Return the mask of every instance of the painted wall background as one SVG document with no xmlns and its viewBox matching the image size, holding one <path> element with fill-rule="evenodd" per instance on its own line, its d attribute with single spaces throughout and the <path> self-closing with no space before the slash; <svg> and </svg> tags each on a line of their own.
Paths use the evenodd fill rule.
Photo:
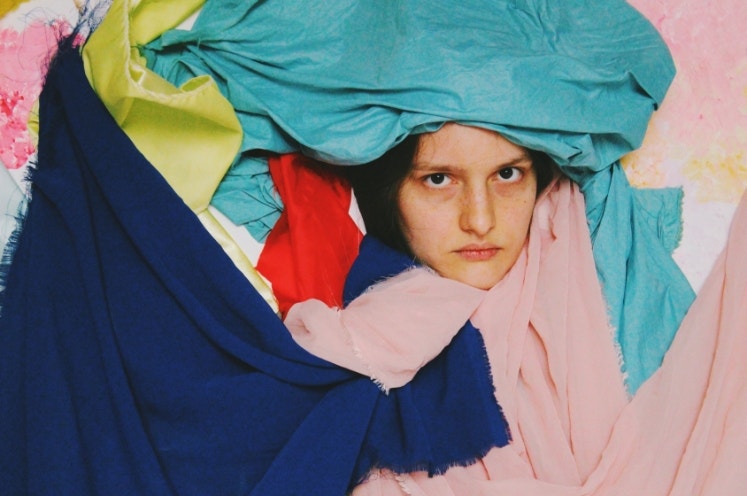
<svg viewBox="0 0 747 496">
<path fill-rule="evenodd" d="M 623 165 L 632 183 L 640 187 L 682 186 L 684 190 L 684 230 L 681 245 L 675 252 L 675 258 L 695 288 L 699 288 L 725 241 L 730 218 L 747 184 L 747 37 L 741 33 L 747 20 L 747 4 L 742 0 L 630 0 L 659 30 L 672 51 L 679 72 L 661 108 L 652 119 L 643 146 L 623 159 Z M 78 16 L 81 0 L 0 0 L 0 141 L 0 159 L 16 184 L 22 184 L 28 161 L 34 157 L 34 137 L 27 124 L 40 89 L 46 62 L 54 49 L 58 34 L 68 32 Z M 0 196 L 0 208 L 7 202 Z"/>
<path fill-rule="evenodd" d="M 685 190 L 683 239 L 674 256 L 695 288 L 699 287 L 725 242 L 729 221 L 747 183 L 747 42 L 743 27 L 747 21 L 747 4 L 742 0 L 630 0 L 659 30 L 673 54 L 678 73 L 660 109 L 651 121 L 643 147 L 624 158 L 623 162 L 631 182 L 641 187 L 682 186 Z"/>
</svg>

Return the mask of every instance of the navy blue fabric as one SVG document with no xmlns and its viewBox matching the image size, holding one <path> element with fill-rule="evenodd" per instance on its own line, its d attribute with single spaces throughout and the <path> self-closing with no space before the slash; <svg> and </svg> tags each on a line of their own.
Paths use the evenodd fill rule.
<svg viewBox="0 0 747 496">
<path fill-rule="evenodd" d="M 343 300 L 345 305 L 349 304 L 352 300 L 359 296 L 371 286 L 387 278 L 392 277 L 406 270 L 420 265 L 413 259 L 398 251 L 391 248 L 375 237 L 366 234 L 361 242 L 359 256 L 354 262 L 345 283 L 343 294 Z"/>
<path fill-rule="evenodd" d="M 89 87 L 77 51 L 63 50 L 51 67 L 41 99 L 39 156 L 28 213 L 7 278 L 0 328 L 0 489 L 1 494 L 72 495 L 343 494 L 373 466 L 439 472 L 453 464 L 466 464 L 492 447 L 507 443 L 507 428 L 495 399 L 480 334 L 467 325 L 448 348 L 406 386 L 383 395 L 370 380 L 310 355 L 294 343 L 284 326 L 169 186 L 127 139 Z"/>
</svg>

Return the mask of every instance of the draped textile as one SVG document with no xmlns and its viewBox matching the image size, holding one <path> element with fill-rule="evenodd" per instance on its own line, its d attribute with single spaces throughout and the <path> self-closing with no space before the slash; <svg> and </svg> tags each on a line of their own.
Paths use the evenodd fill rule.
<svg viewBox="0 0 747 496">
<path fill-rule="evenodd" d="M 349 214 L 352 197 L 351 186 L 339 176 L 300 154 L 286 154 L 268 159 L 271 174 L 285 208 L 267 239 L 257 262 L 257 270 L 272 282 L 273 292 L 277 300 L 280 313 L 284 315 L 292 304 L 311 298 L 317 298 L 332 306 L 342 306 L 345 280 L 356 257 L 362 234 Z"/>
<path fill-rule="evenodd" d="M 492 391 L 482 339 L 474 328 L 467 328 L 407 386 L 385 396 L 370 379 L 314 357 L 296 345 L 279 319 L 161 176 L 136 149 L 87 84 L 81 59 L 76 50 L 63 47 L 51 66 L 40 100 L 40 142 L 28 211 L 9 272 L 0 327 L 0 485 L 4 494 L 262 494 L 342 494 L 374 466 L 438 473 L 455 464 L 465 464 L 506 441 L 506 429 Z"/>
<path fill-rule="evenodd" d="M 674 74 L 674 65 L 663 41 L 651 24 L 624 0 L 552 0 L 468 0 L 457 5 L 447 0 L 390 2 L 301 0 L 231 2 L 224 0 L 207 1 L 190 30 L 170 29 L 141 49 L 150 69 L 177 85 L 209 73 L 235 108 L 245 134 L 243 150 L 262 149 L 280 152 L 300 151 L 322 161 L 337 164 L 358 164 L 372 161 L 410 133 L 434 129 L 447 120 L 490 127 L 523 146 L 548 152 L 560 165 L 600 171 L 641 143 L 651 113 L 663 98 Z"/>
<path fill-rule="evenodd" d="M 536 207 L 527 247 L 508 275 L 481 299 L 469 321 L 483 334 L 498 398 L 512 433 L 511 444 L 494 449 L 471 466 L 456 467 L 435 478 L 423 472 L 405 474 L 378 469 L 354 492 L 357 496 L 413 494 L 417 496 L 498 495 L 578 496 L 585 495 L 738 495 L 747 492 L 747 477 L 742 466 L 747 454 L 747 364 L 743 358 L 747 348 L 747 267 L 743 255 L 747 241 L 747 195 L 741 200 L 727 246 L 682 325 L 660 369 L 629 400 L 624 389 L 614 342 L 605 315 L 605 305 L 595 273 L 588 230 L 585 222 L 583 200 L 576 186 L 564 179 Z M 296 341 L 318 354 L 354 370 L 369 370 L 389 388 L 405 384 L 418 372 L 411 364 L 427 361 L 434 338 L 428 325 L 404 333 L 366 311 L 350 304 L 339 318 L 350 337 L 334 340 L 326 314 L 337 312 L 306 301 L 291 309 L 288 320 Z M 387 304 L 389 315 L 408 312 L 409 303 L 396 304 L 398 289 L 386 282 L 370 291 Z M 426 280 L 409 290 L 427 299 L 441 293 Z M 449 319 L 455 309 L 431 304 L 430 320 Z M 374 329 L 349 324 L 361 320 Z"/>
<path fill-rule="evenodd" d="M 279 0 L 241 2 L 209 0 L 190 29 L 171 29 L 140 49 L 150 69 L 178 86 L 208 74 L 235 108 L 244 133 L 243 150 L 297 151 L 334 164 L 361 164 L 378 157 L 409 134 L 434 130 L 447 120 L 496 130 L 517 144 L 547 152 L 584 191 L 598 272 L 608 301 L 610 319 L 623 354 L 628 386 L 632 393 L 657 368 L 695 294 L 671 258 L 672 239 L 679 240 L 679 194 L 638 194 L 628 183 L 617 159 L 640 145 L 650 117 L 663 98 L 674 74 L 674 64 L 662 39 L 650 23 L 624 0 L 470 0 L 457 3 L 447 0 L 409 0 L 401 2 Z"/>
<path fill-rule="evenodd" d="M 177 88 L 145 67 L 135 47 L 151 40 L 163 31 L 179 23 L 201 4 L 202 0 L 181 0 L 167 5 L 159 1 L 129 2 L 117 0 L 112 2 L 107 14 L 84 45 L 82 53 L 87 77 L 111 115 L 137 148 L 162 175 L 182 199 L 199 217 L 205 227 L 221 245 L 237 266 L 271 306 L 277 306 L 274 296 L 265 282 L 256 272 L 251 262 L 232 237 L 208 208 L 212 197 L 234 159 L 242 139 L 242 130 L 231 105 L 221 94 L 211 78 L 203 76 Z"/>
<path fill-rule="evenodd" d="M 384 391 L 401 387 L 409 382 L 417 371 L 432 360 L 449 344 L 483 299 L 484 291 L 439 276 L 429 269 L 413 266 L 412 260 L 388 247 L 375 238 L 366 237 L 361 245 L 361 250 L 346 288 L 369 288 L 364 292 L 347 292 L 351 299 L 343 310 L 318 299 L 308 299 L 292 306 L 286 316 L 285 323 L 296 341 L 313 354 L 351 370 L 370 376 Z M 382 274 L 381 267 L 400 268 L 402 273 Z"/>
<path fill-rule="evenodd" d="M 283 211 L 284 207 L 270 178 L 267 156 L 245 157 L 235 162 L 228 170 L 216 189 L 210 204 L 216 208 L 237 226 L 242 226 L 260 243 L 264 242 Z"/>
</svg>

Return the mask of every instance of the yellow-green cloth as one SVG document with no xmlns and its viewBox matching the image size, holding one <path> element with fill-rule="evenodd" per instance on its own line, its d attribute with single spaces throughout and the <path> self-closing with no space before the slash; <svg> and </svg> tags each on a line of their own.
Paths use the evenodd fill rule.
<svg viewBox="0 0 747 496">
<path fill-rule="evenodd" d="M 177 87 L 145 67 L 145 61 L 138 53 L 138 47 L 151 41 L 165 31 L 175 27 L 201 6 L 204 0 L 114 0 L 107 15 L 85 44 L 82 51 L 86 74 L 92 86 L 116 121 L 143 154 L 164 177 L 177 193 L 194 212 L 246 276 L 273 308 L 277 308 L 271 290 L 230 236 L 207 209 L 212 195 L 236 156 L 242 141 L 243 132 L 231 104 L 225 99 L 209 76 L 196 77 Z"/>
</svg>

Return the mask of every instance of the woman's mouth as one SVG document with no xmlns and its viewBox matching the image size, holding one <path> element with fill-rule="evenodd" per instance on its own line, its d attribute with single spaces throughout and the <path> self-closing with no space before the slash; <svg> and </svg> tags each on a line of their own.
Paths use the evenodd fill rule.
<svg viewBox="0 0 747 496">
<path fill-rule="evenodd" d="M 456 253 L 463 258 L 469 261 L 484 261 L 492 259 L 497 254 L 500 249 L 498 247 L 490 245 L 486 246 L 473 245 L 469 245 L 458 249 L 457 248 Z"/>
</svg>

